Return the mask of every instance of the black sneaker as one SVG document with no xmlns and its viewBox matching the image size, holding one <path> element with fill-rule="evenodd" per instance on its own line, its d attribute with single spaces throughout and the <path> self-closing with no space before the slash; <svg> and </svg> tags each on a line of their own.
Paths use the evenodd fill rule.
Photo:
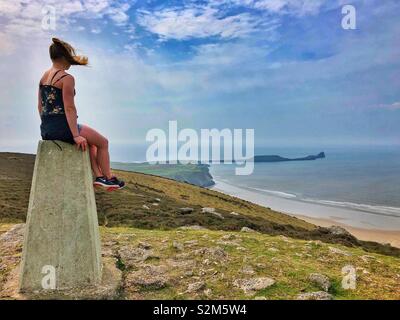
<svg viewBox="0 0 400 320">
<path fill-rule="evenodd" d="M 108 191 L 114 191 L 112 190 L 122 189 L 125 185 L 124 181 L 120 181 L 115 177 L 110 178 L 112 179 L 108 179 L 105 177 L 97 177 L 94 182 L 94 186 L 98 187 L 102 187 L 107 188 Z"/>
</svg>

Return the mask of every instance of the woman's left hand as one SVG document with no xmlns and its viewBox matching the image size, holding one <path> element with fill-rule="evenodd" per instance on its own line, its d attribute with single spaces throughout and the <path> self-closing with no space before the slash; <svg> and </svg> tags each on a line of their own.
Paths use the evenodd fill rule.
<svg viewBox="0 0 400 320">
<path fill-rule="evenodd" d="M 78 137 L 74 137 L 74 140 L 77 146 L 78 151 L 81 147 L 82 151 L 86 151 L 87 147 L 87 142 L 86 138 L 85 138 L 81 136 L 76 136 Z"/>
</svg>

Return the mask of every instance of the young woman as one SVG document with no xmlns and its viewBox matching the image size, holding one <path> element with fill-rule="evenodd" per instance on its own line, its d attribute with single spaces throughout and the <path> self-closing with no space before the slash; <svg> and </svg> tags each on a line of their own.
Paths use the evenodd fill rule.
<svg viewBox="0 0 400 320">
<path fill-rule="evenodd" d="M 96 131 L 88 126 L 77 123 L 77 113 L 74 101 L 75 91 L 75 82 L 74 77 L 66 72 L 72 65 L 88 65 L 88 58 L 83 56 L 77 56 L 73 47 L 67 43 L 56 38 L 53 38 L 49 49 L 50 57 L 52 61 L 52 67 L 44 73 L 40 81 L 38 99 L 38 108 L 41 119 L 41 133 L 43 140 L 59 140 L 74 144 L 83 151 L 89 149 L 92 170 L 96 178 L 94 182 L 94 186 L 101 186 L 110 190 L 120 189 L 124 187 L 125 183 L 112 175 L 110 167 L 110 160 L 108 148 L 108 140 Z"/>
</svg>

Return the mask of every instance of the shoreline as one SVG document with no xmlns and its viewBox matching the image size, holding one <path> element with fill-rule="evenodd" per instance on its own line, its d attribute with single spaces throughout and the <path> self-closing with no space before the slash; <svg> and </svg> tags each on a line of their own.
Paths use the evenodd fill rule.
<svg viewBox="0 0 400 320">
<path fill-rule="evenodd" d="M 328 206 L 316 203 L 305 202 L 289 198 L 280 197 L 273 195 L 260 192 L 247 190 L 246 188 L 234 186 L 228 183 L 217 180 L 214 178 L 215 184 L 211 189 L 255 203 L 264 207 L 270 208 L 275 211 L 290 215 L 322 227 L 328 227 L 336 225 L 344 228 L 360 240 L 382 243 L 390 243 L 392 246 L 400 248 L 400 219 L 395 217 L 388 217 L 352 209 Z M 366 214 L 368 219 L 364 219 Z"/>
</svg>

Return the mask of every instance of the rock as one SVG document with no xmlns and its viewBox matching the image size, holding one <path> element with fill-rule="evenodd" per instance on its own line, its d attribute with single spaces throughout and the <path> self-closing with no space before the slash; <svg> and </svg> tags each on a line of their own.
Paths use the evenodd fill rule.
<svg viewBox="0 0 400 320">
<path fill-rule="evenodd" d="M 212 290 L 208 288 L 209 289 L 205 289 L 203 293 L 208 297 L 210 297 L 212 294 Z"/>
<path fill-rule="evenodd" d="M 138 245 L 138 247 L 143 249 L 148 250 L 152 248 L 152 245 L 148 243 L 140 241 Z"/>
<path fill-rule="evenodd" d="M 184 245 L 183 244 L 179 242 L 174 240 L 172 244 L 173 247 L 177 250 L 182 251 L 184 249 Z"/>
<path fill-rule="evenodd" d="M 185 226 L 179 227 L 179 229 L 184 230 L 207 230 L 207 228 L 197 225 L 193 225 L 189 226 Z"/>
<path fill-rule="evenodd" d="M 223 236 L 219 239 L 224 240 L 234 240 L 238 238 L 238 236 L 234 234 L 228 234 Z"/>
<path fill-rule="evenodd" d="M 248 227 L 241 227 L 243 228 L 239 231 L 249 233 L 253 233 L 258 232 Z"/>
<path fill-rule="evenodd" d="M 369 255 L 362 255 L 364 256 L 360 256 L 360 260 L 361 258 L 364 262 L 368 263 L 372 260 L 376 260 L 377 259 L 373 256 Z"/>
<path fill-rule="evenodd" d="M 336 254 L 340 254 L 346 256 L 352 256 L 352 254 L 348 252 L 335 247 L 329 247 L 330 252 Z"/>
<path fill-rule="evenodd" d="M 217 212 L 215 212 L 211 213 L 221 219 L 225 219 L 224 218 L 222 214 Z"/>
<path fill-rule="evenodd" d="M 143 205 L 142 207 L 147 210 L 151 209 L 146 205 Z"/>
<path fill-rule="evenodd" d="M 153 270 L 145 270 L 141 269 L 141 270 L 134 272 L 128 273 L 125 279 L 124 286 L 127 291 L 133 290 L 137 289 L 135 287 L 143 288 L 147 290 L 158 290 L 166 287 L 168 283 L 166 278 L 163 272 L 156 272 Z"/>
<path fill-rule="evenodd" d="M 215 208 L 209 207 L 205 207 L 203 208 L 202 209 L 202 213 L 213 213 L 215 212 Z"/>
<path fill-rule="evenodd" d="M 260 278 L 244 279 L 238 279 L 233 282 L 233 285 L 240 288 L 247 294 L 252 294 L 256 292 L 257 291 L 265 289 L 275 284 L 275 280 L 272 279 L 267 277 L 258 277 Z"/>
<path fill-rule="evenodd" d="M 193 208 L 187 207 L 182 207 L 184 208 L 179 208 L 179 212 L 182 214 L 189 214 L 193 212 L 194 210 Z"/>
<path fill-rule="evenodd" d="M 152 203 L 153 206 L 159 206 L 159 203 Z"/>
<path fill-rule="evenodd" d="M 309 275 L 309 280 L 320 287 L 320 288 L 326 292 L 328 292 L 330 287 L 331 287 L 331 283 L 329 277 L 328 277 L 325 275 L 317 273 L 313 273 Z"/>
<path fill-rule="evenodd" d="M 255 272 L 251 266 L 249 265 L 245 265 L 247 266 L 243 266 L 242 270 L 241 268 L 241 273 L 249 275 L 251 275 L 255 274 Z"/>
<path fill-rule="evenodd" d="M 159 198 L 155 198 L 154 201 L 157 202 L 161 202 L 161 199 Z"/>
<path fill-rule="evenodd" d="M 201 281 L 197 282 L 189 284 L 186 292 L 189 293 L 197 292 L 198 291 L 204 289 L 206 285 L 204 281 Z"/>
<path fill-rule="evenodd" d="M 25 230 L 25 224 L 23 223 L 19 224 L 14 225 L 11 229 L 10 229 L 6 232 L 0 235 L 0 242 L 8 243 L 13 242 L 19 242 L 23 241 L 24 234 Z"/>
<path fill-rule="evenodd" d="M 235 216 L 239 216 L 239 213 L 234 212 L 230 212 L 230 214 Z"/>
<path fill-rule="evenodd" d="M 140 248 L 136 248 L 129 246 L 125 246 L 123 247 L 122 247 L 118 250 L 118 254 L 120 257 L 125 266 L 130 267 L 135 266 L 137 263 L 145 261 L 151 257 L 155 257 L 152 252 L 151 250 L 147 250 Z"/>
<path fill-rule="evenodd" d="M 216 212 L 215 209 L 216 208 L 209 207 L 206 207 L 202 208 L 202 213 L 209 213 L 214 215 L 218 217 L 219 218 L 224 219 L 224 218 L 221 213 Z"/>
<path fill-rule="evenodd" d="M 316 292 L 313 292 L 300 294 L 297 296 L 297 300 L 332 300 L 333 298 L 334 297 L 330 294 L 324 291 L 320 291 Z"/>
<path fill-rule="evenodd" d="M 328 228 L 331 233 L 335 235 L 340 235 L 338 236 L 343 235 L 352 236 L 347 230 L 342 227 L 333 225 L 334 226 L 332 226 Z"/>
<path fill-rule="evenodd" d="M 227 254 L 222 248 L 218 247 L 213 247 L 215 248 L 202 248 L 194 250 L 193 253 L 194 255 L 198 255 L 207 256 L 208 258 L 212 257 L 221 260 L 227 258 L 228 255 Z"/>
</svg>

